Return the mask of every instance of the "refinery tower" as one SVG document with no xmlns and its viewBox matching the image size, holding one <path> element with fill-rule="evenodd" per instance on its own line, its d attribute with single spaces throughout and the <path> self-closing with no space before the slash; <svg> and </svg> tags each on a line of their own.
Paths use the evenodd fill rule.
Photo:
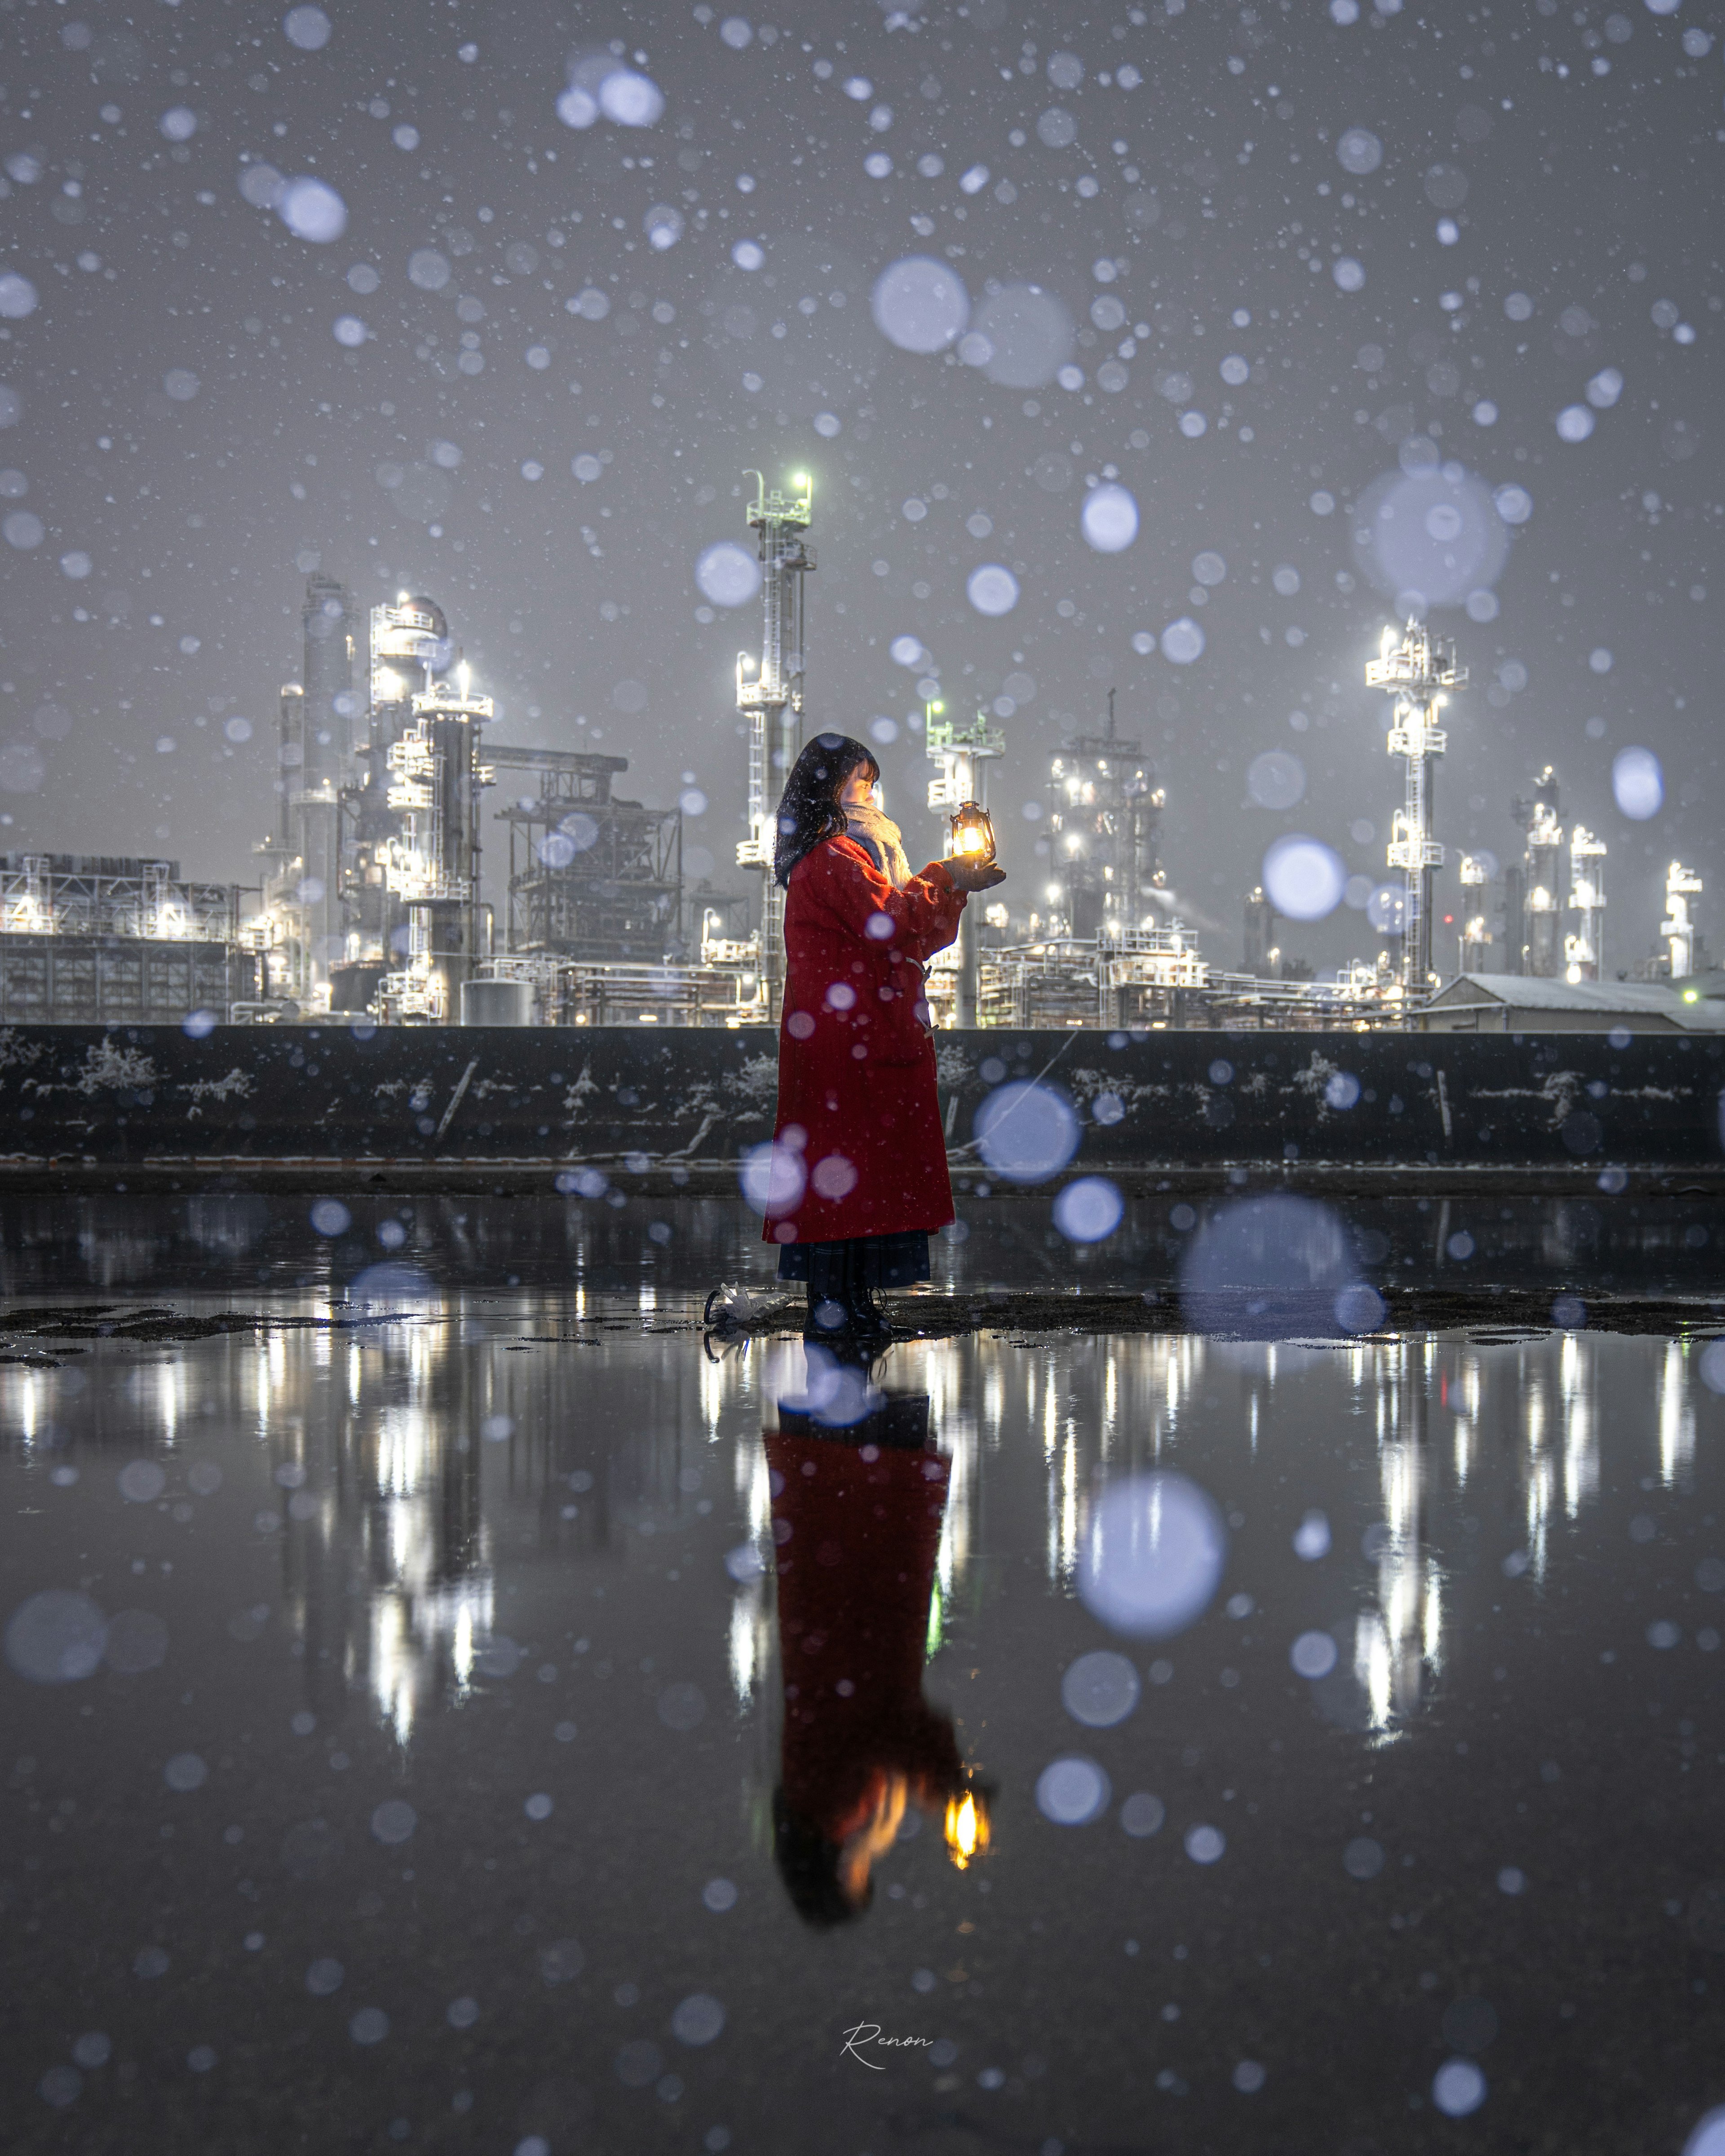
<svg viewBox="0 0 1725 2156">
<path fill-rule="evenodd" d="M 1114 691 L 1110 690 L 1106 728 L 1067 740 L 1050 760 L 1050 881 L 1047 897 L 1057 934 L 1088 942 L 1100 934 L 1111 940 L 1160 925 L 1154 896 L 1165 881 L 1158 855 L 1159 821 L 1165 798 L 1139 742 L 1117 733 Z"/>
</svg>

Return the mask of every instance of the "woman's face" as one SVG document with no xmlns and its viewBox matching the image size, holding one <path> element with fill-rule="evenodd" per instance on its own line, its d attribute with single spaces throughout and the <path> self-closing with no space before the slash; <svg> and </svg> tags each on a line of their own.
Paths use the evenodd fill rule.
<svg viewBox="0 0 1725 2156">
<path fill-rule="evenodd" d="M 838 797 L 839 805 L 846 809 L 870 806 L 876 779 L 865 766 L 859 766 L 846 778 Z"/>
</svg>

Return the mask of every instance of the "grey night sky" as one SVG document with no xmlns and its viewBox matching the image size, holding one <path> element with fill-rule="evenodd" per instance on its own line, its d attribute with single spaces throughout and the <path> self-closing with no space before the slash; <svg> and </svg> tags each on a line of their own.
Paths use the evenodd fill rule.
<svg viewBox="0 0 1725 2156">
<path fill-rule="evenodd" d="M 1400 780 L 1362 672 L 1401 590 L 1422 588 L 1472 673 L 1439 781 L 1442 919 L 1461 848 L 1517 849 L 1507 803 L 1543 762 L 1557 764 L 1565 808 L 1609 840 L 1608 973 L 1651 949 L 1671 857 L 1701 869 L 1711 940 L 1724 886 L 1707 633 L 1721 595 L 1718 203 L 1725 111 L 1718 9 L 1649 8 L 1288 6 L 783 8 L 768 23 L 707 8 L 257 5 L 0 4 L 0 788 L 6 848 L 175 855 L 193 872 L 245 880 L 271 815 L 275 690 L 296 673 L 303 572 L 321 567 L 369 603 L 409 588 L 441 603 L 508 739 L 625 753 L 629 793 L 668 802 L 691 775 L 709 801 L 685 837 L 733 889 L 745 774 L 730 685 L 756 613 L 710 606 L 695 573 L 704 549 L 741 539 L 742 470 L 814 474 L 820 571 L 809 584 L 811 716 L 855 733 L 918 708 L 896 639 L 922 646 L 950 699 L 1009 700 L 992 797 L 1019 898 L 1045 880 L 1020 819 L 1065 728 L 1099 724 L 1111 685 L 1168 792 L 1163 858 L 1217 963 L 1238 963 L 1240 901 L 1275 835 L 1310 832 L 1377 881 Z M 881 759 L 914 855 L 939 850 L 918 743 L 905 731 Z M 1665 808 L 1635 823 L 1613 801 L 1613 757 L 1639 744 L 1661 760 Z M 1111 553 L 1086 542 L 1086 489 L 1114 482 L 1137 501 L 1137 536 Z M 1284 940 L 1322 965 L 1377 948 L 1364 917 L 1348 908 Z M 916 307 L 870 296 L 888 266 L 913 254 L 947 266 Z M 990 617 L 966 594 L 984 566 L 1011 571 L 1017 604 Z"/>
</svg>

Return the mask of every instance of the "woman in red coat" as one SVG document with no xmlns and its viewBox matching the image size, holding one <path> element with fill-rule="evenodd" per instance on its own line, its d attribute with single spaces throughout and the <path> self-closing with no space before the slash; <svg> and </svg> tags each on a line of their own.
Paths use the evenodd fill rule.
<svg viewBox="0 0 1725 2156">
<path fill-rule="evenodd" d="M 824 732 L 803 749 L 790 774 L 779 808 L 775 874 L 785 891 L 786 985 L 782 1018 L 775 1152 L 763 1235 L 780 1248 L 779 1278 L 805 1281 L 814 1330 L 865 1334 L 888 1330 L 872 1292 L 929 1277 L 928 1235 L 954 1219 L 937 1095 L 936 1065 L 923 983 L 923 962 L 956 939 L 966 895 L 1004 880 L 993 865 L 947 858 L 911 876 L 898 830 L 870 798 L 880 769 L 861 743 Z"/>
</svg>

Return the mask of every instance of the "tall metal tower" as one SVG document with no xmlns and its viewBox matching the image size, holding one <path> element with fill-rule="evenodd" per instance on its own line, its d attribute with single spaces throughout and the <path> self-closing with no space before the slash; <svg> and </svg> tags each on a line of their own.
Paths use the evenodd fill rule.
<svg viewBox="0 0 1725 2156">
<path fill-rule="evenodd" d="M 1604 865 L 1607 853 L 1606 844 L 1579 823 L 1574 829 L 1570 840 L 1571 884 L 1568 903 L 1579 917 L 1577 932 L 1565 938 L 1565 978 L 1570 983 L 1602 979 L 1604 915 L 1606 904 Z"/>
<path fill-rule="evenodd" d="M 1443 846 L 1432 838 L 1435 759 L 1445 752 L 1448 737 L 1435 721 L 1450 693 L 1466 685 L 1466 670 L 1456 666 L 1454 645 L 1432 637 L 1426 625 L 1410 617 L 1399 646 L 1393 646 L 1394 629 L 1384 630 L 1378 658 L 1366 668 L 1367 685 L 1384 690 L 1394 699 L 1393 721 L 1388 737 L 1389 753 L 1406 759 L 1404 806 L 1394 814 L 1387 864 L 1403 871 L 1404 895 L 1401 981 L 1405 998 L 1425 998 L 1432 984 L 1431 875 L 1445 860 Z"/>
<path fill-rule="evenodd" d="M 786 778 L 802 747 L 804 673 L 803 577 L 817 567 L 814 548 L 805 537 L 811 521 L 812 488 L 807 474 L 796 475 L 791 497 L 768 489 L 759 471 L 752 471 L 758 487 L 747 514 L 762 567 L 762 639 L 759 660 L 739 654 L 737 671 L 737 708 L 749 726 L 747 838 L 737 844 L 737 862 L 764 874 L 761 916 L 762 973 L 770 1018 L 778 1018 L 784 979 L 783 895 L 772 872 L 777 838 L 777 806 Z"/>
<path fill-rule="evenodd" d="M 1548 764 L 1535 779 L 1531 799 L 1514 798 L 1511 814 L 1526 834 L 1521 875 L 1520 972 L 1529 978 L 1557 978 L 1564 963 L 1561 927 L 1563 832 L 1558 781 L 1553 767 Z M 1509 924 L 1512 942 L 1517 932 L 1517 923 Z"/>
<path fill-rule="evenodd" d="M 985 808 L 986 763 L 1004 755 L 1004 742 L 999 733 L 990 730 L 986 714 L 979 710 L 973 725 L 963 727 L 943 716 L 944 704 L 936 701 L 925 706 L 925 742 L 927 757 L 939 767 L 939 775 L 928 782 L 928 808 L 948 816 L 968 802 Z M 956 1024 L 963 1029 L 977 1026 L 979 985 L 978 908 L 968 905 L 960 920 Z"/>
<path fill-rule="evenodd" d="M 1666 884 L 1667 918 L 1661 923 L 1660 934 L 1668 943 L 1670 977 L 1677 981 L 1696 971 L 1697 928 L 1691 916 L 1688 899 L 1702 895 L 1704 882 L 1697 873 L 1674 861 L 1670 865 Z"/>
<path fill-rule="evenodd" d="M 1460 879 L 1463 887 L 1463 919 L 1458 939 L 1458 969 L 1461 973 L 1485 971 L 1483 952 L 1493 941 L 1481 895 L 1491 880 L 1489 863 L 1470 854 L 1463 854 L 1459 865 Z"/>
<path fill-rule="evenodd" d="M 414 730 L 414 692 L 448 670 L 454 654 L 445 614 L 434 599 L 403 591 L 395 603 L 374 605 L 370 613 L 368 695 L 355 750 L 353 782 L 346 796 L 347 820 L 344 847 L 347 947 L 345 962 L 336 968 L 332 1008 L 363 1012 L 374 1002 L 387 976 L 403 970 L 408 953 L 410 925 L 406 902 L 392 871 L 405 828 L 403 811 L 390 798 L 397 783 L 396 748 Z"/>
<path fill-rule="evenodd" d="M 298 895 L 304 959 L 303 990 L 312 1008 L 329 1007 L 332 965 L 344 955 L 344 913 L 341 888 L 341 789 L 348 767 L 356 703 L 353 685 L 357 611 L 346 588 L 332 578 L 313 573 L 307 580 L 302 619 L 305 652 L 298 769 L 286 772 L 295 850 L 301 866 Z"/>
</svg>

